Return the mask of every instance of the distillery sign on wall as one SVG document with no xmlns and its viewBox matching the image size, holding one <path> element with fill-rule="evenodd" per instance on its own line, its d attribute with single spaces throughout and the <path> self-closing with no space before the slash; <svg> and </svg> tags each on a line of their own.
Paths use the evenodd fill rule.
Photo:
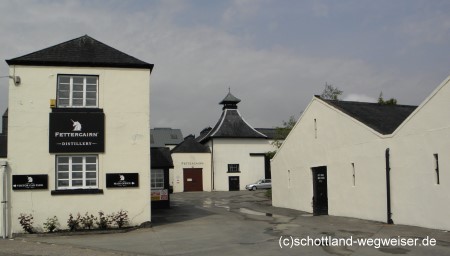
<svg viewBox="0 0 450 256">
<path fill-rule="evenodd" d="M 104 152 L 104 113 L 100 112 L 87 112 L 79 113 L 57 112 L 55 113 L 50 113 L 49 145 L 49 152 L 52 153 L 88 152 Z"/>
<path fill-rule="evenodd" d="M 12 189 L 15 190 L 22 190 L 41 189 L 47 189 L 48 187 L 48 175 L 12 175 Z"/>
</svg>

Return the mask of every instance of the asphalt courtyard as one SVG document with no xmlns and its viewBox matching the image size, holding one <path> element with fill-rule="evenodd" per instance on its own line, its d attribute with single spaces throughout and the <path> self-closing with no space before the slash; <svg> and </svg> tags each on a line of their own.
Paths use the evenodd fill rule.
<svg viewBox="0 0 450 256">
<path fill-rule="evenodd" d="M 59 234 L 18 236 L 13 239 L 0 240 L 0 256 L 9 255 L 178 255 L 450 255 L 450 232 L 400 225 L 389 225 L 382 223 L 351 218 L 328 216 L 316 216 L 303 212 L 273 207 L 262 191 L 240 191 L 236 192 L 202 192 L 180 193 L 171 195 L 171 209 L 152 211 L 152 228 L 142 228 L 123 233 L 63 235 Z M 357 245 L 365 241 L 366 245 Z"/>
</svg>

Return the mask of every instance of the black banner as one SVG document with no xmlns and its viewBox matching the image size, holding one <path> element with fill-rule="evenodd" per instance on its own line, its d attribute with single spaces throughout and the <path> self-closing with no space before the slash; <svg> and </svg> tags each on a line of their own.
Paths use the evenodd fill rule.
<svg viewBox="0 0 450 256">
<path fill-rule="evenodd" d="M 96 152 L 104 152 L 104 112 L 54 112 L 50 113 L 49 146 L 49 153 Z"/>
<path fill-rule="evenodd" d="M 115 173 L 113 174 L 106 174 L 106 187 L 109 188 L 113 188 L 132 187 L 139 187 L 139 174 L 137 173 Z"/>
<path fill-rule="evenodd" d="M 21 190 L 40 189 L 48 189 L 48 175 L 12 175 L 12 189 L 15 190 Z"/>
</svg>

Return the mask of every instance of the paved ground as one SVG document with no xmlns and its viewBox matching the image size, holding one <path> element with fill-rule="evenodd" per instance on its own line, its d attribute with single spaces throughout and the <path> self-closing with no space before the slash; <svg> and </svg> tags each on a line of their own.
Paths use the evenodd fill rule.
<svg viewBox="0 0 450 256">
<path fill-rule="evenodd" d="M 398 225 L 388 225 L 381 223 L 348 218 L 325 216 L 314 217 L 307 213 L 272 207 L 270 201 L 265 198 L 263 191 L 252 192 L 241 191 L 237 192 L 211 192 L 181 193 L 172 195 L 172 209 L 153 211 L 153 227 L 140 229 L 125 233 L 77 235 L 72 236 L 50 235 L 41 236 L 28 235 L 10 240 L 0 240 L 0 256 L 11 255 L 182 255 L 352 255 L 450 255 L 450 232 Z M 378 249 L 373 246 L 359 246 L 355 245 L 331 246 L 322 245 L 314 246 L 294 246 L 305 242 L 308 237 L 315 238 L 330 237 L 335 241 L 339 238 L 347 239 L 367 238 L 378 239 L 387 238 L 416 240 L 421 243 L 423 239 L 431 238 L 436 240 L 437 246 L 382 246 Z M 293 248 L 288 248 L 293 244 Z"/>
</svg>

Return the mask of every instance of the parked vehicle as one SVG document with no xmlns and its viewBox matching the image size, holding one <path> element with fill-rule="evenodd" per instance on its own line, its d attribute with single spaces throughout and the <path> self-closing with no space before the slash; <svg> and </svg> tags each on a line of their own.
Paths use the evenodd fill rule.
<svg viewBox="0 0 450 256">
<path fill-rule="evenodd" d="M 254 183 L 246 185 L 246 187 L 245 188 L 250 191 L 252 190 L 263 189 L 271 189 L 271 179 L 260 179 Z"/>
</svg>

